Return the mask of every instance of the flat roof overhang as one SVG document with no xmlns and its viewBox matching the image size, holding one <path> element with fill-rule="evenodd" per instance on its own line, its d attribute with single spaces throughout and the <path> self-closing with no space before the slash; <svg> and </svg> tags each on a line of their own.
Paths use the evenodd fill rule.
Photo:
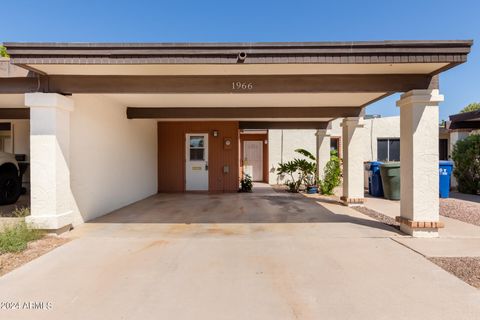
<svg viewBox="0 0 480 320">
<path fill-rule="evenodd" d="M 476 111 L 461 113 L 449 116 L 450 121 L 449 126 L 448 128 L 453 130 L 454 129 L 480 129 L 480 110 L 476 110 Z"/>
<path fill-rule="evenodd" d="M 287 119 L 296 122 L 312 122 L 314 126 L 337 117 L 358 115 L 358 110 L 390 94 L 417 89 L 438 88 L 438 74 L 466 61 L 473 41 L 469 40 L 441 41 L 320 42 L 264 43 L 12 43 L 4 43 L 14 65 L 30 70 L 28 77 L 18 77 L 0 78 L 0 93 L 13 96 L 28 92 L 51 92 L 63 94 L 101 94 L 129 108 L 131 118 L 145 118 L 145 112 L 156 112 L 160 120 L 172 120 L 164 114 L 178 108 L 183 108 L 184 116 L 174 119 L 189 119 L 193 116 L 202 119 L 212 119 L 209 108 L 253 108 L 283 109 L 285 117 L 279 118 L 272 116 L 276 112 L 270 112 L 267 118 L 262 117 L 238 116 L 237 120 L 247 123 L 269 121 L 283 124 Z M 301 108 L 314 108 L 308 117 L 293 116 L 301 113 Z M 325 108 L 322 116 L 313 116 L 315 110 Z M 215 119 L 232 119 L 223 117 L 216 111 Z M 200 116 L 196 108 L 202 108 L 204 116 Z M 151 108 L 146 110 L 133 108 Z"/>
<path fill-rule="evenodd" d="M 85 64 L 94 65 L 155 64 L 311 64 L 362 64 L 425 63 L 444 63 L 465 62 L 473 42 L 469 40 L 446 40 L 442 41 L 420 40 L 418 41 L 388 41 L 328 42 L 224 43 L 35 43 L 29 42 L 25 43 L 11 42 L 4 43 L 11 57 L 14 64 L 36 64 L 40 65 L 53 64 L 80 65 Z"/>
<path fill-rule="evenodd" d="M 434 75 L 467 60 L 473 40 L 454 40 L 432 41 L 421 41 L 331 42 L 288 42 L 266 43 L 32 43 L 4 42 L 13 64 L 21 66 L 42 75 L 96 75 L 117 76 L 192 75 L 253 75 L 324 74 L 328 75 L 339 74 L 413 74 Z"/>
</svg>

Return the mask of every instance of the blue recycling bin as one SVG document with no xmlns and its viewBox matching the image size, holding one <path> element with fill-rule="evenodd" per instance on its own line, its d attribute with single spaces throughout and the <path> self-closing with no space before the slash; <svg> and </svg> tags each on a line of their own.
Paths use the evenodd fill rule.
<svg viewBox="0 0 480 320">
<path fill-rule="evenodd" d="M 453 168 L 453 162 L 451 161 L 439 161 L 439 194 L 440 198 L 448 198 L 451 184 L 451 176 Z"/>
<path fill-rule="evenodd" d="M 383 163 L 383 162 L 376 161 L 372 161 L 370 162 L 369 163 L 369 180 L 368 178 L 369 184 L 368 182 L 369 188 L 369 194 L 375 197 L 383 197 L 384 195 L 381 176 L 380 173 L 380 165 L 384 164 Z"/>
</svg>

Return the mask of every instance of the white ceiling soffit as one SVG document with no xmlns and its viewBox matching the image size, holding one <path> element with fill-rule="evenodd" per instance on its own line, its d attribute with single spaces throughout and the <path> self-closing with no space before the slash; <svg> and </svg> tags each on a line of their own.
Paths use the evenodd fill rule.
<svg viewBox="0 0 480 320">
<path fill-rule="evenodd" d="M 385 92 L 375 92 L 373 93 L 322 93 L 270 94 L 105 94 L 104 96 L 111 98 L 121 105 L 133 107 L 305 107 L 312 106 L 316 107 L 361 106 L 369 102 L 386 94 Z"/>
<path fill-rule="evenodd" d="M 273 74 L 429 74 L 447 65 L 447 63 L 396 63 L 394 64 L 243 64 L 229 65 L 209 64 L 183 65 L 179 64 L 171 65 L 162 64 L 148 65 L 81 65 L 67 64 L 63 65 L 59 64 L 31 64 L 30 67 L 48 74 L 67 75 L 183 75 L 250 75 Z"/>
<path fill-rule="evenodd" d="M 25 107 L 24 94 L 0 94 L 0 108 L 14 108 Z"/>
</svg>

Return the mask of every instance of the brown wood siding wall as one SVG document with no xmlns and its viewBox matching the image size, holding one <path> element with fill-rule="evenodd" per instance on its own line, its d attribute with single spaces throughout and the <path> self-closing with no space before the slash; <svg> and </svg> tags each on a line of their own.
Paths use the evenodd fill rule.
<svg viewBox="0 0 480 320">
<path fill-rule="evenodd" d="M 240 178 L 242 177 L 243 173 L 243 168 L 244 148 L 244 141 L 260 141 L 264 142 L 266 139 L 268 142 L 268 134 L 240 134 L 240 164 L 239 168 Z M 268 169 L 268 159 L 269 161 L 268 152 L 268 144 L 263 143 L 263 150 L 262 148 L 263 156 L 263 182 L 268 183 L 269 174 Z"/>
<path fill-rule="evenodd" d="M 210 192 L 234 192 L 238 190 L 239 165 L 238 122 L 158 122 L 158 192 L 185 192 L 185 135 L 188 133 L 209 133 L 208 141 L 209 189 Z M 229 149 L 224 148 L 224 138 L 230 138 L 232 143 Z M 223 173 L 224 165 L 228 165 L 231 171 L 227 174 Z M 219 137 L 213 137 L 213 130 L 219 130 Z"/>
</svg>

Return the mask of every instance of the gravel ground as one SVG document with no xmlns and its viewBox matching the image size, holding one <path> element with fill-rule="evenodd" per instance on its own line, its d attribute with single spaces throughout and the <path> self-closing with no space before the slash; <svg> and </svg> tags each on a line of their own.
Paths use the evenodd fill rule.
<svg viewBox="0 0 480 320">
<path fill-rule="evenodd" d="M 453 198 L 449 198 L 445 199 L 440 199 L 440 214 L 447 217 L 452 218 L 468 223 L 480 226 L 480 203 L 471 202 Z"/>
<path fill-rule="evenodd" d="M 54 236 L 45 236 L 45 237 L 29 243 L 27 249 L 21 252 L 17 253 L 10 253 L 0 254 L 0 276 L 1 276 L 17 268 L 54 249 L 69 241 L 70 240 L 65 238 Z"/>
<path fill-rule="evenodd" d="M 398 221 L 397 223 L 394 218 L 388 216 L 368 208 L 364 207 L 351 207 L 354 209 L 359 212 L 368 216 L 385 224 L 393 227 L 399 230 L 400 229 Z"/>
<path fill-rule="evenodd" d="M 450 273 L 454 275 L 467 283 L 472 286 L 480 289 L 480 257 L 429 257 L 428 259 Z"/>
</svg>

